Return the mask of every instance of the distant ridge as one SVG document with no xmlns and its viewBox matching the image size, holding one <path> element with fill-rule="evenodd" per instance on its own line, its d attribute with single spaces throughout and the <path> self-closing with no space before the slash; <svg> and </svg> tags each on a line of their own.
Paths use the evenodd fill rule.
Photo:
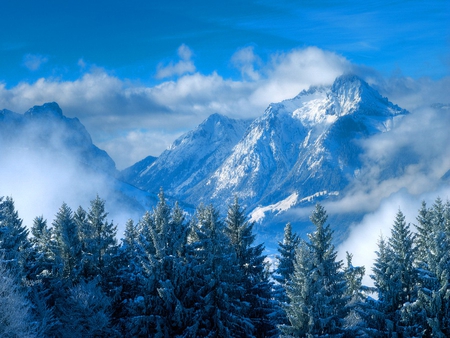
<svg viewBox="0 0 450 338">
<path fill-rule="evenodd" d="M 162 186 L 168 195 L 195 205 L 200 202 L 211 203 L 224 207 L 237 195 L 249 212 L 273 205 L 279 205 L 283 201 L 289 201 L 287 209 L 303 203 L 313 203 L 315 199 L 336 198 L 350 184 L 361 168 L 360 156 L 363 151 L 359 141 L 379 133 L 388 132 L 400 117 L 409 113 L 382 96 L 358 76 L 344 75 L 337 78 L 331 86 L 313 87 L 302 92 L 292 99 L 270 104 L 263 115 L 251 122 L 233 120 L 217 114 L 212 115 L 197 128 L 181 137 L 155 161 L 146 167 L 141 166 L 134 176 L 127 176 L 130 183 L 153 193 Z"/>
</svg>

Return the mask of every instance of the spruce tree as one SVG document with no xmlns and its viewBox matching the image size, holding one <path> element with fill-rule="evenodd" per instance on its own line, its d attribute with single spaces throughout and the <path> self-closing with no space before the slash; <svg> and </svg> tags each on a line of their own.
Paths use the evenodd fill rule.
<svg viewBox="0 0 450 338">
<path fill-rule="evenodd" d="M 24 291 L 16 281 L 21 278 L 14 275 L 14 272 L 10 270 L 6 261 L 0 256 L 0 337 L 12 337 L 31 338 L 37 337 L 37 323 L 33 321 L 32 314 L 31 316 L 32 307 Z"/>
<path fill-rule="evenodd" d="M 184 334 L 189 337 L 252 337 L 253 326 L 251 320 L 247 317 L 249 304 L 243 301 L 245 290 L 242 285 L 242 271 L 236 268 L 238 261 L 234 250 L 224 231 L 225 225 L 219 218 L 218 213 L 213 206 L 205 207 L 200 206 L 193 221 L 194 235 L 195 242 L 192 243 L 194 249 L 191 263 L 195 273 L 195 278 L 192 288 L 195 299 L 195 311 L 193 319 Z"/>
<path fill-rule="evenodd" d="M 82 264 L 82 256 L 81 245 L 77 223 L 74 221 L 72 209 L 64 202 L 57 213 L 53 222 L 53 231 L 54 243 L 53 247 L 54 263 L 56 277 L 64 279 L 66 281 L 75 282 L 79 280 Z"/>
<path fill-rule="evenodd" d="M 348 300 L 346 293 L 346 283 L 341 261 L 336 261 L 337 254 L 332 243 L 332 231 L 326 223 L 328 217 L 325 209 L 318 203 L 310 218 L 312 222 L 316 227 L 316 231 L 308 236 L 309 241 L 301 245 L 296 254 L 296 261 L 294 265 L 294 272 L 291 278 L 291 282 L 287 292 L 290 302 L 285 308 L 290 325 L 281 325 L 281 331 L 288 336 L 301 337 L 305 336 L 324 337 L 328 336 L 341 337 L 345 334 L 344 325 L 344 320 L 348 312 L 346 305 Z"/>
<path fill-rule="evenodd" d="M 12 198 L 8 197 L 4 200 L 0 196 L 0 251 L 1 259 L 5 261 L 8 268 L 12 270 L 12 273 L 20 279 L 22 277 L 28 272 L 27 262 L 30 254 L 31 245 L 28 238 L 28 230 L 22 223 L 22 219 L 19 218 L 18 213 L 15 208 L 14 202 Z"/>
<path fill-rule="evenodd" d="M 300 239 L 297 234 L 293 233 L 291 223 L 287 223 L 284 229 L 283 241 L 278 243 L 278 249 L 279 255 L 276 256 L 277 263 L 276 268 L 273 273 L 273 277 L 276 282 L 273 289 L 274 297 L 278 304 L 277 309 L 278 309 L 275 315 L 276 321 L 280 324 L 289 324 L 284 308 L 289 303 L 289 299 L 287 296 L 286 291 L 289 287 L 291 277 L 294 271 L 296 252 L 297 248 L 299 247 Z"/>
<path fill-rule="evenodd" d="M 242 283 L 245 294 L 244 300 L 250 304 L 250 308 L 247 315 L 252 321 L 254 328 L 254 335 L 257 337 L 268 337 L 277 333 L 276 327 L 271 318 L 276 309 L 275 304 L 272 300 L 272 284 L 269 280 L 268 272 L 264 261 L 266 257 L 262 254 L 265 247 L 261 244 L 253 246 L 255 238 L 253 231 L 254 223 L 248 222 L 245 215 L 245 209 L 242 209 L 236 196 L 233 204 L 229 205 L 227 214 L 225 232 L 228 237 L 236 255 L 238 263 L 238 267 L 243 273 L 243 279 Z"/>
<path fill-rule="evenodd" d="M 410 229 L 409 224 L 406 224 L 404 214 L 399 210 L 396 216 L 391 232 L 391 236 L 388 243 L 392 251 L 392 270 L 393 274 L 390 281 L 397 280 L 398 290 L 395 296 L 394 305 L 395 311 L 394 320 L 394 324 L 397 328 L 397 331 L 405 336 L 415 336 L 424 329 L 416 325 L 417 321 L 417 316 L 411 317 L 411 312 L 406 309 L 417 301 L 417 289 L 418 277 L 417 270 L 415 266 L 416 256 L 416 250 L 414 244 L 414 236 Z"/>
<path fill-rule="evenodd" d="M 146 213 L 140 222 L 137 237 L 134 229 L 128 227 L 128 235 L 138 239 L 135 245 L 130 237 L 127 244 L 129 250 L 135 250 L 139 258 L 140 267 L 134 271 L 143 273 L 138 277 L 138 301 L 133 301 L 128 308 L 131 317 L 129 330 L 136 335 L 146 335 L 168 337 L 180 335 L 188 325 L 187 320 L 191 317 L 185 305 L 185 293 L 189 288 L 188 278 L 189 272 L 186 265 L 185 254 L 188 233 L 189 229 L 185 224 L 183 212 L 176 203 L 172 211 L 165 198 L 163 191 L 161 189 L 158 204 L 152 213 Z"/>
<path fill-rule="evenodd" d="M 432 207 L 425 212 L 427 216 L 426 220 L 430 227 L 431 231 L 427 235 L 423 234 L 420 238 L 421 242 L 419 262 L 421 268 L 419 276 L 421 286 L 419 290 L 419 301 L 425 310 L 426 324 L 427 324 L 425 332 L 427 336 L 440 337 L 446 337 L 450 336 L 450 289 L 449 285 L 450 257 L 450 208 L 449 203 L 444 204 L 438 197 Z M 418 220 L 421 225 L 424 219 L 420 216 L 425 213 L 421 210 Z M 422 243 L 426 243 L 427 247 L 425 249 Z"/>
<path fill-rule="evenodd" d="M 113 257 L 115 257 L 118 246 L 116 239 L 117 228 L 112 222 L 108 222 L 107 218 L 108 214 L 105 210 L 105 201 L 98 196 L 91 201 L 89 210 L 85 214 L 82 209 L 76 214 L 78 219 L 82 248 L 83 276 L 86 280 L 90 280 L 98 276 L 101 280 L 102 286 L 107 288 L 108 280 L 115 273 L 113 264 Z"/>
<path fill-rule="evenodd" d="M 352 261 L 353 255 L 347 252 L 346 254 L 347 264 L 344 269 L 344 275 L 347 285 L 346 296 L 349 300 L 347 304 L 349 312 L 345 320 L 345 330 L 347 331 L 347 335 L 354 337 L 365 336 L 365 331 L 366 325 L 365 318 L 366 316 L 364 312 L 367 306 L 366 299 L 366 295 L 364 291 L 369 291 L 369 289 L 361 284 L 365 273 L 365 268 L 362 266 L 353 266 Z"/>
<path fill-rule="evenodd" d="M 287 223 L 284 229 L 284 234 L 283 241 L 278 243 L 278 251 L 280 255 L 276 257 L 278 261 L 278 264 L 273 277 L 276 281 L 282 285 L 286 285 L 286 284 L 290 279 L 290 277 L 294 271 L 295 258 L 296 252 L 300 242 L 298 235 L 292 232 L 292 227 L 290 223 Z"/>
</svg>

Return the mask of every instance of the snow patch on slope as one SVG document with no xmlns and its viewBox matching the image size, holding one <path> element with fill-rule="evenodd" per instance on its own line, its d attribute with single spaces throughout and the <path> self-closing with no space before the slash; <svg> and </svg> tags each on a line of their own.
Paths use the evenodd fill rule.
<svg viewBox="0 0 450 338">
<path fill-rule="evenodd" d="M 253 211 L 249 216 L 251 222 L 258 222 L 265 218 L 265 213 L 269 211 L 273 213 L 279 213 L 285 211 L 289 209 L 296 204 L 298 198 L 298 194 L 299 193 L 295 192 L 285 199 L 277 203 L 273 204 L 263 207 L 256 207 Z"/>
</svg>

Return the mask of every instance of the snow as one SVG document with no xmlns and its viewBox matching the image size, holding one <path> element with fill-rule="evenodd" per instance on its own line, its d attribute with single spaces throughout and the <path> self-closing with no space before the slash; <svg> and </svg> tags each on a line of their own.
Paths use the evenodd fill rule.
<svg viewBox="0 0 450 338">
<path fill-rule="evenodd" d="M 298 198 L 298 194 L 299 193 L 295 192 L 289 196 L 285 199 L 274 204 L 269 205 L 265 207 L 259 207 L 255 208 L 253 212 L 249 215 L 251 223 L 252 222 L 259 222 L 265 217 L 265 213 L 269 211 L 273 213 L 278 212 L 286 211 L 294 205 L 296 204 Z"/>
<path fill-rule="evenodd" d="M 214 204 L 225 208 L 236 195 L 257 220 L 261 220 L 267 211 L 279 212 L 295 205 L 292 196 L 280 202 L 283 191 L 295 191 L 300 196 L 314 196 L 323 192 L 328 196 L 333 192 L 342 191 L 349 182 L 348 178 L 359 172 L 360 157 L 365 150 L 354 145 L 360 140 L 391 129 L 396 118 L 407 113 L 388 101 L 366 83 L 355 76 L 344 76 L 337 79 L 331 87 L 313 87 L 291 99 L 270 104 L 263 114 L 251 123 L 232 119 L 216 114 L 212 115 L 197 128 L 181 137 L 132 183 L 145 190 L 157 190 L 162 185 L 167 194 L 195 205 L 201 202 Z"/>
</svg>

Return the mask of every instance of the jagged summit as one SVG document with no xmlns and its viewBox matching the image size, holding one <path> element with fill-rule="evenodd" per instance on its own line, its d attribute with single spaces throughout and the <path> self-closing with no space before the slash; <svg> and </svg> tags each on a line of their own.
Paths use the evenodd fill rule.
<svg viewBox="0 0 450 338">
<path fill-rule="evenodd" d="M 62 118 L 63 116 L 62 110 L 56 102 L 51 102 L 47 103 L 42 104 L 44 105 L 38 106 L 34 106 L 24 113 L 24 116 L 29 117 L 51 117 L 49 116 Z"/>
<path fill-rule="evenodd" d="M 38 150 L 59 155 L 58 160 L 62 160 L 66 157 L 73 158 L 89 167 L 106 172 L 112 175 L 116 175 L 117 173 L 114 162 L 106 152 L 96 147 L 93 143 L 90 135 L 82 123 L 76 118 L 71 118 L 64 116 L 62 110 L 56 102 L 52 102 L 37 106 L 32 107 L 23 114 L 19 114 L 4 110 L 2 115 L 7 118 L 0 119 L 0 140 L 5 151 L 9 149 L 23 149 Z"/>
<path fill-rule="evenodd" d="M 216 170 L 230 154 L 232 149 L 241 138 L 249 123 L 248 121 L 235 120 L 219 114 L 213 114 L 204 121 L 195 129 L 185 134 L 179 138 L 153 162 L 144 168 L 139 167 L 134 177 L 127 176 L 129 182 L 144 190 L 152 191 L 155 183 L 171 194 L 184 199 L 189 193 L 191 188 L 198 185 L 212 172 Z M 125 176 L 131 171 L 127 168 L 122 172 Z"/>
<path fill-rule="evenodd" d="M 361 168 L 362 140 L 375 134 L 390 131 L 397 117 L 408 113 L 390 102 L 364 81 L 353 75 L 345 75 L 336 79 L 332 86 L 311 87 L 293 98 L 269 105 L 262 115 L 248 125 L 215 113 L 195 129 L 181 137 L 150 166 L 140 172 L 133 182 L 140 188 L 147 190 L 164 188 L 167 193 L 195 205 L 201 202 L 226 206 L 236 194 L 249 211 L 287 201 L 290 207 L 318 197 L 336 196 L 351 182 Z"/>
</svg>

